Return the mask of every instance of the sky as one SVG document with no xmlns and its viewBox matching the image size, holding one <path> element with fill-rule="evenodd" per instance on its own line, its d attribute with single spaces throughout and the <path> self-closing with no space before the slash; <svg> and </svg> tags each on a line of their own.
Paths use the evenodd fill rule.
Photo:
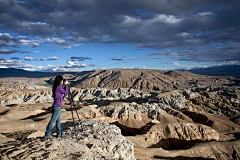
<svg viewBox="0 0 240 160">
<path fill-rule="evenodd" d="M 69 72 L 109 69 L 148 69 L 169 70 L 203 68 L 226 65 L 240 64 L 240 0 L 0 0 L 0 68 L 14 68 L 32 71 Z"/>
</svg>

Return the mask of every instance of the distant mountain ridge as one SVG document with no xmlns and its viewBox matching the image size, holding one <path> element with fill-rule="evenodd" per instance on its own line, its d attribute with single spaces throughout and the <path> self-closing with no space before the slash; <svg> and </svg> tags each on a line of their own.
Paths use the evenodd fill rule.
<svg viewBox="0 0 240 160">
<path fill-rule="evenodd" d="M 71 73 L 72 74 L 77 74 L 74 72 L 47 72 L 31 71 L 27 71 L 22 69 L 8 68 L 0 68 L 0 77 L 21 77 L 34 78 L 49 77 L 59 75 L 67 74 Z"/>
<path fill-rule="evenodd" d="M 198 68 L 190 70 L 186 70 L 191 72 L 193 73 L 205 75 L 214 76 L 231 76 L 235 77 L 240 78 L 240 65 L 228 65 L 224 66 L 211 67 L 205 68 Z"/>
</svg>

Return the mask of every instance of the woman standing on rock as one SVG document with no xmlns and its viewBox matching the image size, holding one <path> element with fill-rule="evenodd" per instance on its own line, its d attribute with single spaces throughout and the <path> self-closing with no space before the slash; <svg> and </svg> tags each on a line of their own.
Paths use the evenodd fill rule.
<svg viewBox="0 0 240 160">
<path fill-rule="evenodd" d="M 55 77 L 54 84 L 52 91 L 53 99 L 54 97 L 54 102 L 52 106 L 53 111 L 51 119 L 48 124 L 46 129 L 45 136 L 46 139 L 53 138 L 52 135 L 53 124 L 56 122 L 57 132 L 59 138 L 64 136 L 63 131 L 61 127 L 61 110 L 63 102 L 63 94 L 68 94 L 68 88 L 67 84 L 69 84 L 69 82 L 67 80 L 63 82 L 63 79 L 64 78 L 60 75 L 59 75 Z M 62 84 L 64 83 L 65 84 L 65 88 L 62 87 Z"/>
</svg>

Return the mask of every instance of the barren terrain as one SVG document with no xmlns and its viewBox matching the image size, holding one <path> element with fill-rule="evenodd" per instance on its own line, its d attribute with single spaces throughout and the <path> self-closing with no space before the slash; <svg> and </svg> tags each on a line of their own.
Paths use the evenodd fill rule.
<svg viewBox="0 0 240 160">
<path fill-rule="evenodd" d="M 162 159 L 240 159 L 240 92 L 239 79 L 232 77 L 222 77 L 199 75 L 184 71 L 134 70 L 103 70 L 99 71 L 84 72 L 78 75 L 74 74 L 64 74 L 67 79 L 76 79 L 76 83 L 71 84 L 71 91 L 77 112 L 73 112 L 76 130 L 75 134 L 69 99 L 68 95 L 65 96 L 62 112 L 62 125 L 67 137 L 62 139 L 43 140 L 46 126 L 51 117 L 51 109 L 52 101 L 50 85 L 54 77 L 31 78 L 27 77 L 0 77 L 0 153 L 1 159 L 91 159 L 95 158 L 110 159 L 139 159 L 143 160 Z"/>
</svg>

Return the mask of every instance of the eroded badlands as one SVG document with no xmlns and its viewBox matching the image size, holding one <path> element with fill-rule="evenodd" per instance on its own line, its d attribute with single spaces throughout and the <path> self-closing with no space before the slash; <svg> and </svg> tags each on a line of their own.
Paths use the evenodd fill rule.
<svg viewBox="0 0 240 160">
<path fill-rule="evenodd" d="M 62 125 L 67 136 L 66 138 L 60 139 L 44 140 L 43 138 L 46 126 L 51 117 L 51 106 L 52 102 L 51 93 L 51 88 L 43 86 L 35 85 L 39 82 L 21 84 L 3 81 L 0 87 L 1 106 L 0 107 L 0 142 L 0 149 L 1 159 L 98 159 L 179 159 L 240 159 L 240 88 L 239 84 L 224 85 L 216 86 L 192 86 L 181 89 L 173 89 L 169 91 L 144 91 L 133 89 L 124 88 L 112 89 L 103 88 L 93 89 L 81 89 L 72 87 L 71 90 L 78 115 L 74 112 L 75 125 L 77 133 L 77 138 L 75 134 L 70 104 L 66 95 L 62 111 Z"/>
</svg>

